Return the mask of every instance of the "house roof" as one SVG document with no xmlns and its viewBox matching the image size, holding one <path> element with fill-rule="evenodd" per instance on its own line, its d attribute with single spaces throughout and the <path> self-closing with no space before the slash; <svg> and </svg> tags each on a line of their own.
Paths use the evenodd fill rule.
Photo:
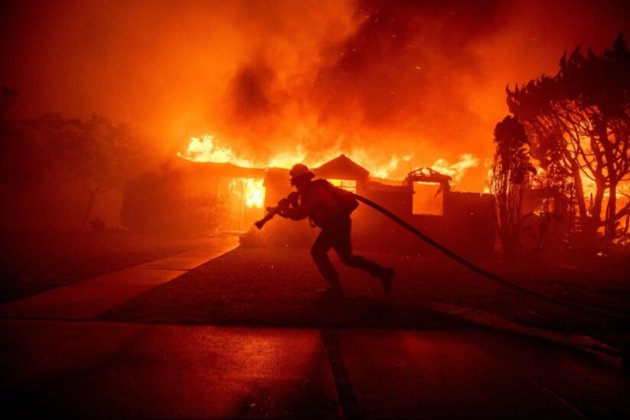
<svg viewBox="0 0 630 420">
<path fill-rule="evenodd" d="M 369 171 L 364 168 L 353 161 L 344 154 L 342 154 L 337 157 L 324 164 L 317 168 L 314 168 L 313 171 L 318 177 L 329 178 L 363 180 L 367 179 L 369 175 Z"/>
<path fill-rule="evenodd" d="M 422 167 L 408 173 L 407 178 L 408 180 L 413 181 L 433 182 L 438 183 L 448 183 L 452 180 L 451 176 L 443 174 L 432 169 L 427 167 Z"/>
</svg>

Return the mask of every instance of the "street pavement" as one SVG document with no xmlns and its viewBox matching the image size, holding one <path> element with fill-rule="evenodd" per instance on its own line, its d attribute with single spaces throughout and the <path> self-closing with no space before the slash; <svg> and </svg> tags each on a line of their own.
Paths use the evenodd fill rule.
<svg viewBox="0 0 630 420">
<path fill-rule="evenodd" d="M 588 350 L 566 337 L 492 323 L 476 313 L 478 328 L 397 330 L 325 328 L 281 328 L 103 322 L 95 319 L 103 312 L 230 250 L 236 244 L 225 242 L 212 248 L 167 258 L 10 303 L 0 308 L 0 379 L 4 412 L 54 417 L 183 418 L 547 418 L 629 417 L 630 413 L 630 382 L 619 358 Z M 455 316 L 467 313 L 461 308 L 437 308 Z"/>
<path fill-rule="evenodd" d="M 427 331 L 329 330 L 198 326 L 28 320 L 1 320 L 0 327 L 2 342 L 0 346 L 3 407 L 9 412 L 59 417 L 170 418 L 304 418 L 399 418 L 557 418 L 624 417 L 629 414 L 630 389 L 627 375 L 617 367 L 588 355 L 546 343 L 490 331 Z"/>
</svg>

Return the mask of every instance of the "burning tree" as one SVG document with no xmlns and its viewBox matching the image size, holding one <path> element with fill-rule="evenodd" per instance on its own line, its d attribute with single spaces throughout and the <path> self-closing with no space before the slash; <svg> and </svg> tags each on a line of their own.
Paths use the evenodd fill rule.
<svg viewBox="0 0 630 420">
<path fill-rule="evenodd" d="M 513 90 L 507 89 L 507 101 L 510 111 L 525 125 L 532 141 L 532 155 L 539 160 L 543 169 L 548 173 L 561 174 L 561 178 L 572 179 L 581 227 L 587 243 L 593 244 L 598 228 L 604 227 L 606 243 L 610 244 L 616 238 L 618 221 L 628 212 L 630 203 L 618 209 L 617 200 L 619 189 L 630 177 L 630 54 L 624 38 L 621 34 L 609 49 L 597 56 L 589 49 L 585 55 L 578 46 L 570 55 L 564 54 L 560 61 L 560 69 L 556 75 L 541 77 Z"/>
<path fill-rule="evenodd" d="M 494 133 L 495 152 L 490 180 L 490 188 L 495 197 L 497 205 L 497 228 L 504 252 L 508 257 L 515 254 L 519 238 L 520 225 L 522 220 L 521 209 L 523 197 L 528 184 L 530 171 L 535 172 L 530 162 L 528 139 L 523 126 L 517 119 L 511 116 L 507 116 L 496 125 Z"/>
</svg>

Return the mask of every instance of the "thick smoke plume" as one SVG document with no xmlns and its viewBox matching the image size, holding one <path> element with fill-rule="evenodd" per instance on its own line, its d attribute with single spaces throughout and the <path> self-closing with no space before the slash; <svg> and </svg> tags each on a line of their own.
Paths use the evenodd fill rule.
<svg viewBox="0 0 630 420">
<path fill-rule="evenodd" d="M 493 126 L 507 113 L 504 90 L 506 84 L 523 83 L 543 73 L 555 73 L 561 53 L 580 44 L 599 50 L 610 44 L 620 31 L 630 33 L 630 12 L 624 2 L 548 1 L 410 1 L 308 2 L 263 0 L 211 2 L 18 2 L 2 5 L 0 52 L 5 62 L 0 71 L 0 82 L 19 91 L 12 113 L 17 117 L 57 111 L 70 116 L 97 114 L 116 120 L 134 123 L 146 130 L 154 141 L 148 145 L 170 156 L 185 149 L 190 137 L 210 133 L 248 159 L 265 163 L 279 153 L 299 152 L 306 160 L 315 161 L 332 152 L 342 152 L 377 166 L 390 165 L 396 177 L 417 166 L 428 166 L 440 158 L 452 162 L 469 153 L 483 161 L 491 157 Z M 462 189 L 482 189 L 487 170 L 481 166 L 468 172 L 461 185 Z"/>
</svg>

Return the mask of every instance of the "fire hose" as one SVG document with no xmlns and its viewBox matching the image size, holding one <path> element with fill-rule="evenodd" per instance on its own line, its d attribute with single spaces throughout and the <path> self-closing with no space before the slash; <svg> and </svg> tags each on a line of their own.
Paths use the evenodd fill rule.
<svg viewBox="0 0 630 420">
<path fill-rule="evenodd" d="M 353 194 L 356 199 L 384 215 L 404 228 L 408 231 L 428 244 L 457 262 L 488 279 L 507 287 L 536 297 L 543 300 L 580 310 L 621 320 L 630 321 L 630 316 L 623 314 L 613 312 L 581 303 L 570 301 L 551 295 L 517 284 L 487 270 L 472 262 L 439 243 L 432 238 L 382 206 L 358 194 Z M 267 207 L 268 212 L 264 218 L 255 223 L 258 229 L 261 229 L 263 225 L 281 211 L 283 207 L 289 205 L 289 200 L 286 199 L 282 200 L 277 207 Z"/>
<path fill-rule="evenodd" d="M 394 221 L 416 236 L 452 259 L 473 271 L 493 281 L 505 286 L 537 297 L 547 301 L 613 318 L 630 321 L 630 316 L 613 312 L 603 309 L 567 300 L 541 292 L 526 287 L 507 280 L 477 265 L 454 252 L 433 239 L 396 215 L 378 204 L 355 193 L 355 198 Z"/>
</svg>

